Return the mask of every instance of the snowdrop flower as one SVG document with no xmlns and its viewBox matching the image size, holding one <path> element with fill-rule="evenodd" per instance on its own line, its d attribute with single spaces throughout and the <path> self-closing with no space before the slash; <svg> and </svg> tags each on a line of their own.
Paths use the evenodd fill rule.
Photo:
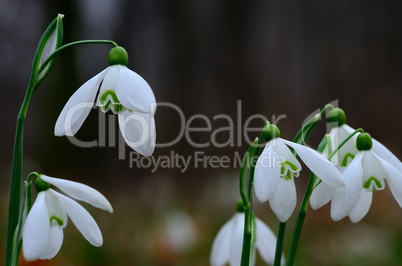
<svg viewBox="0 0 402 266">
<path fill-rule="evenodd" d="M 322 155 L 310 148 L 281 138 L 279 130 L 275 125 L 269 124 L 264 127 L 263 133 L 267 143 L 257 162 L 255 170 L 254 185 L 256 196 L 261 203 L 269 200 L 271 208 L 281 222 L 286 222 L 295 209 L 297 198 L 294 177 L 298 177 L 302 167 L 287 145 L 293 148 L 302 160 L 313 173 L 329 185 L 333 187 L 345 186 L 345 182 L 339 171 Z"/>
<path fill-rule="evenodd" d="M 71 181 L 50 177 L 43 175 L 39 175 L 35 181 L 35 186 L 38 192 L 37 198 L 28 215 L 25 222 L 22 235 L 23 241 L 23 255 L 27 261 L 32 261 L 38 259 L 51 259 L 57 254 L 61 247 L 63 240 L 63 229 L 67 226 L 68 215 L 72 221 L 85 238 L 93 245 L 97 247 L 103 245 L 103 240 L 101 232 L 95 221 L 89 213 L 79 204 L 71 198 L 89 203 L 94 206 L 112 213 L 113 211 L 112 207 L 106 198 L 100 193 L 94 189 L 86 185 Z M 50 185 L 53 185 L 69 196 L 70 198 L 50 188 Z"/>
<path fill-rule="evenodd" d="M 236 266 L 240 265 L 242 253 L 244 229 L 245 214 L 244 211 L 238 208 L 238 212 L 221 228 L 214 240 L 210 256 L 210 262 L 211 266 L 220 266 L 228 264 L 231 266 Z M 253 257 L 255 253 L 257 249 L 261 257 L 267 264 L 274 264 L 276 245 L 276 237 L 269 227 L 256 217 L 255 219 L 255 243 L 253 247 Z M 283 257 L 281 262 L 284 262 Z"/>
<path fill-rule="evenodd" d="M 346 116 L 343 110 L 339 108 L 335 108 L 328 113 L 328 122 L 331 124 L 332 128 L 329 134 L 331 141 L 331 145 L 333 151 L 336 148 L 348 137 L 356 131 L 346 124 Z M 336 166 L 341 173 L 344 171 L 347 166 L 351 162 L 358 152 L 356 145 L 356 141 L 357 135 L 355 135 L 344 144 L 339 150 L 331 159 L 331 163 Z M 324 182 L 320 182 L 313 191 L 310 200 L 310 204 L 313 209 L 317 209 L 323 206 L 328 203 L 331 199 L 333 195 L 335 188 L 331 186 Z M 328 146 L 326 146 L 322 154 L 327 158 L 329 154 L 328 153 Z"/>
<path fill-rule="evenodd" d="M 337 147 L 350 135 L 356 131 L 346 124 L 346 116 L 343 110 L 339 108 L 335 108 L 328 113 L 328 122 L 333 126 L 329 134 L 331 141 L 332 151 Z M 339 151 L 332 157 L 331 161 L 342 173 L 345 168 L 354 158 L 358 151 L 355 144 L 357 136 L 355 135 L 343 145 Z M 327 146 L 324 150 L 323 154 L 326 158 L 328 155 L 328 151 Z"/>
<path fill-rule="evenodd" d="M 371 136 L 367 133 L 362 133 L 357 137 L 356 146 L 359 151 L 353 160 L 343 173 L 346 181 L 346 187 L 335 189 L 332 199 L 331 208 L 331 216 L 334 221 L 338 221 L 348 215 L 351 221 L 355 223 L 360 221 L 368 212 L 371 205 L 373 194 L 373 190 L 382 190 L 385 186 L 385 181 L 387 179 L 391 192 L 402 209 L 402 173 L 390 163 L 382 158 L 373 150 L 374 146 Z M 382 150 L 382 147 L 376 148 Z"/>
<path fill-rule="evenodd" d="M 80 128 L 89 114 L 94 102 L 104 113 L 109 110 L 118 115 L 119 126 L 123 137 L 128 145 L 137 152 L 145 156 L 149 156 L 154 152 L 156 135 L 154 115 L 156 110 L 156 101 L 152 90 L 146 81 L 140 76 L 126 67 L 128 63 L 128 56 L 126 51 L 121 47 L 115 47 L 110 50 L 108 59 L 110 66 L 82 85 L 71 97 L 63 109 L 57 120 L 55 127 L 55 135 L 60 136 L 64 135 L 69 136 L 74 136 Z"/>
<path fill-rule="evenodd" d="M 346 117 L 342 109 L 337 108 L 329 112 L 328 121 L 335 127 L 331 129 L 330 133 L 332 148 L 336 148 L 339 144 L 356 130 L 345 124 Z M 346 168 L 353 160 L 359 151 L 356 146 L 357 135 L 355 135 L 337 152 L 331 161 L 341 172 L 344 172 Z M 330 202 L 334 195 L 334 193 L 337 188 L 332 187 L 321 181 L 313 191 L 310 200 L 310 204 L 313 209 L 317 209 Z M 372 146 L 371 151 L 390 164 L 400 172 L 402 173 L 402 164 L 398 158 L 380 142 L 372 138 Z M 360 221 L 364 216 L 364 215 L 359 219 L 352 219 L 356 222 Z M 370 193 L 361 193 L 369 197 Z M 327 150 L 324 150 L 324 154 L 328 154 Z M 370 205 L 366 206 L 367 212 Z M 339 216 L 334 218 L 339 219 Z M 371 205 L 371 198 L 370 203 Z"/>
</svg>

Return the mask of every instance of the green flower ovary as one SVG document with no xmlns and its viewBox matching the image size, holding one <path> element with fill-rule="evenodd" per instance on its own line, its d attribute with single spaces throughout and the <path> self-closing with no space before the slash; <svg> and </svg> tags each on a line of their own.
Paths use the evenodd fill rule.
<svg viewBox="0 0 402 266">
<path fill-rule="evenodd" d="M 62 219 L 54 215 L 53 214 L 50 218 L 50 223 L 51 227 L 53 225 L 53 221 L 56 221 L 57 223 L 60 227 L 63 226 L 64 223 Z"/>
<path fill-rule="evenodd" d="M 115 114 L 119 113 L 126 110 L 126 109 L 119 101 L 115 93 L 115 91 L 111 90 L 106 90 L 100 97 L 99 101 L 99 105 L 100 105 L 103 112 L 107 112 L 110 109 L 112 109 L 112 112 Z"/>
<path fill-rule="evenodd" d="M 292 180 L 292 177 L 293 175 L 297 177 L 298 175 L 298 171 L 297 166 L 292 163 L 288 161 L 286 161 L 282 163 L 281 168 L 281 177 L 283 177 L 287 180 Z"/>
</svg>

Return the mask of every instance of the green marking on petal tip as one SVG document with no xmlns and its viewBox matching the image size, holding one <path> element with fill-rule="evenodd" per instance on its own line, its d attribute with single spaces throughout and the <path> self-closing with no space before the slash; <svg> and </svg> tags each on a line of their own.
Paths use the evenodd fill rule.
<svg viewBox="0 0 402 266">
<path fill-rule="evenodd" d="M 286 167 L 287 166 L 294 172 L 298 171 L 297 170 L 297 166 L 292 163 L 288 161 L 286 161 L 282 163 L 281 168 L 281 176 L 284 176 L 285 179 L 290 180 L 292 179 L 292 175 L 291 171 L 287 170 Z"/>
<path fill-rule="evenodd" d="M 111 90 L 106 90 L 100 97 L 99 101 L 103 112 L 107 112 L 110 109 L 112 109 L 112 112 L 116 114 L 121 112 L 125 110 L 126 109 L 119 101 L 115 93 L 115 91 Z"/>
<path fill-rule="evenodd" d="M 346 167 L 348 164 L 348 160 L 350 157 L 352 161 L 353 160 L 355 156 L 355 155 L 351 153 L 347 153 L 344 157 L 341 163 L 342 168 L 343 167 Z"/>
<path fill-rule="evenodd" d="M 369 189 L 372 181 L 374 182 L 376 187 L 379 189 L 383 188 L 382 187 L 382 185 L 380 181 L 376 178 L 372 176 L 365 182 L 364 182 L 363 186 L 365 189 Z"/>
<path fill-rule="evenodd" d="M 114 103 L 120 103 L 115 93 L 115 91 L 111 90 L 107 90 L 101 95 L 100 100 L 100 104 L 103 105 L 108 104 L 104 102 L 108 101 L 106 100 L 111 101 Z M 111 97 L 111 100 L 110 99 Z"/>
<path fill-rule="evenodd" d="M 63 226 L 64 223 L 63 220 L 58 217 L 53 215 L 53 216 L 50 217 L 50 222 L 51 226 L 53 224 L 53 220 L 56 221 L 59 226 Z"/>
</svg>

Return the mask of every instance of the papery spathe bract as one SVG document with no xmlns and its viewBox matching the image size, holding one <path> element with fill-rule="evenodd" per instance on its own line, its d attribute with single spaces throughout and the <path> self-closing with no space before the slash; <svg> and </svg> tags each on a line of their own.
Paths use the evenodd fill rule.
<svg viewBox="0 0 402 266">
<path fill-rule="evenodd" d="M 68 197 L 80 200 L 112 213 L 113 211 L 112 207 L 106 198 L 100 193 L 94 189 L 83 184 L 71 181 L 41 175 L 36 178 L 55 186 L 68 195 L 69 197 L 65 196 L 56 191 L 51 188 L 47 188 L 39 192 L 36 200 L 26 219 L 24 226 L 22 235 L 23 243 L 23 254 L 26 260 L 30 261 L 38 259 L 51 259 L 57 254 L 61 247 L 63 240 L 63 230 L 66 226 L 68 221 L 69 216 L 77 228 L 90 243 L 95 246 L 101 246 L 103 242 L 101 231 L 92 217 L 80 204 Z"/>
</svg>

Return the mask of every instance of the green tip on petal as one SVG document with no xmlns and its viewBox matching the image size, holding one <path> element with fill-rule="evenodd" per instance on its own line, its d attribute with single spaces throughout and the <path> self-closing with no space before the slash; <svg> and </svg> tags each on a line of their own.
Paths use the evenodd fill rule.
<svg viewBox="0 0 402 266">
<path fill-rule="evenodd" d="M 334 127 L 339 127 L 345 124 L 346 124 L 346 116 L 344 111 L 340 108 L 335 108 L 329 112 L 327 118 L 329 123 Z"/>
<path fill-rule="evenodd" d="M 356 140 L 356 146 L 359 151 L 370 150 L 372 147 L 372 139 L 369 133 L 363 133 L 359 135 Z"/>
<path fill-rule="evenodd" d="M 128 54 L 124 48 L 120 46 L 119 46 L 111 49 L 108 55 L 108 61 L 110 66 L 115 65 L 122 65 L 127 66 L 128 64 Z"/>
<path fill-rule="evenodd" d="M 51 185 L 48 183 L 44 181 L 40 178 L 40 176 L 38 176 L 37 178 L 36 176 L 35 183 L 35 187 L 37 191 L 38 192 L 45 191 L 49 189 Z"/>
<path fill-rule="evenodd" d="M 264 126 L 262 133 L 263 136 L 267 142 L 273 140 L 271 139 L 279 138 L 280 136 L 280 131 L 277 126 L 276 126 L 272 124 L 267 124 L 269 125 Z"/>
<path fill-rule="evenodd" d="M 245 210 L 244 205 L 242 199 L 239 199 L 236 206 L 236 211 L 239 212 L 243 212 L 244 214 Z"/>
</svg>

